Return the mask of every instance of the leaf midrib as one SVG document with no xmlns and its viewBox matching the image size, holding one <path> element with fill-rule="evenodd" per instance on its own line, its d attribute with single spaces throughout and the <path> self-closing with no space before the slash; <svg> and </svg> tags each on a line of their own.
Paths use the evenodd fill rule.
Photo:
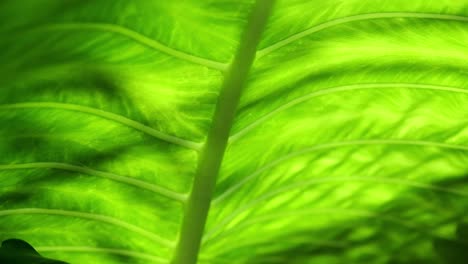
<svg viewBox="0 0 468 264">
<path fill-rule="evenodd" d="M 180 238 L 174 255 L 173 264 L 196 264 L 200 246 L 216 180 L 228 141 L 230 132 L 242 91 L 247 79 L 247 77 L 254 60 L 258 44 L 275 0 L 257 0 L 248 19 L 248 23 L 232 63 L 226 73 L 220 92 L 214 113 L 211 126 L 203 150 L 201 151 L 192 189 L 186 206 L 180 233 Z"/>
</svg>

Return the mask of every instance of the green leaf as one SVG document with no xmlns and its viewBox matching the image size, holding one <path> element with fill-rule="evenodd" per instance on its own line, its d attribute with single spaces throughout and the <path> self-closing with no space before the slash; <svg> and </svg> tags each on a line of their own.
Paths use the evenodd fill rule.
<svg viewBox="0 0 468 264">
<path fill-rule="evenodd" d="M 43 257 L 30 245 L 26 242 L 22 240 L 14 239 L 9 239 L 2 242 L 2 246 L 0 248 L 0 257 L 1 263 L 8 264 L 31 264 L 40 263 L 44 264 L 48 263 L 53 264 L 66 264 L 65 262 L 54 260 L 48 259 Z"/>
<path fill-rule="evenodd" d="M 272 264 L 345 263 L 424 264 L 465 263 L 468 197 L 468 12 L 466 1 L 348 0 L 202 0 L 161 1 L 139 0 L 2 0 L 0 10 L 0 241 L 13 238 L 30 242 L 42 256 L 71 263 Z"/>
</svg>

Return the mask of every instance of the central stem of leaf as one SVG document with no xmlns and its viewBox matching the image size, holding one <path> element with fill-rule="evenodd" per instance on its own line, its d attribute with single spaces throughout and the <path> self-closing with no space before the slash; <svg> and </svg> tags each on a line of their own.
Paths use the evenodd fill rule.
<svg viewBox="0 0 468 264">
<path fill-rule="evenodd" d="M 208 134 L 206 144 L 201 152 L 195 177 L 191 193 L 187 202 L 179 240 L 172 263 L 175 264 L 196 264 L 201 240 L 212 197 L 213 191 L 227 144 L 231 127 L 235 116 L 237 106 L 255 56 L 257 46 L 275 0 L 257 0 L 257 1 L 250 15 L 247 27 L 245 31 L 234 59 L 227 72 L 222 86 L 214 114 L 212 125 Z"/>
</svg>

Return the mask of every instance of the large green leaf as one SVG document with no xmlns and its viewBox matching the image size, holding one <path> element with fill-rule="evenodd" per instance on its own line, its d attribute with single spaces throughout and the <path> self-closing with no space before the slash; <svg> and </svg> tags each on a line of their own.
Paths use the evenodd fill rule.
<svg viewBox="0 0 468 264">
<path fill-rule="evenodd" d="M 319 1 L 297 0 L 190 0 L 171 1 L 145 0 L 2 0 L 0 4 L 0 240 L 15 238 L 27 241 L 44 257 L 74 263 L 165 263 L 182 264 L 351 263 L 403 264 L 416 263 L 464 263 L 467 258 L 468 178 L 468 3 L 464 0 L 325 0 Z"/>
</svg>

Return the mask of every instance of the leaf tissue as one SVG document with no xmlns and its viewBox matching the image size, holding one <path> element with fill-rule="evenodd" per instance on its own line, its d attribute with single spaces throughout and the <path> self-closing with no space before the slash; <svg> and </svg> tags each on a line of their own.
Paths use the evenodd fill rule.
<svg viewBox="0 0 468 264">
<path fill-rule="evenodd" d="M 185 0 L 175 1 L 141 0 L 0 0 L 0 241 L 4 241 L 0 253 L 1 263 L 60 263 L 147 264 L 316 264 L 419 264 L 468 263 L 468 47 L 468 2 L 464 0 Z"/>
</svg>

